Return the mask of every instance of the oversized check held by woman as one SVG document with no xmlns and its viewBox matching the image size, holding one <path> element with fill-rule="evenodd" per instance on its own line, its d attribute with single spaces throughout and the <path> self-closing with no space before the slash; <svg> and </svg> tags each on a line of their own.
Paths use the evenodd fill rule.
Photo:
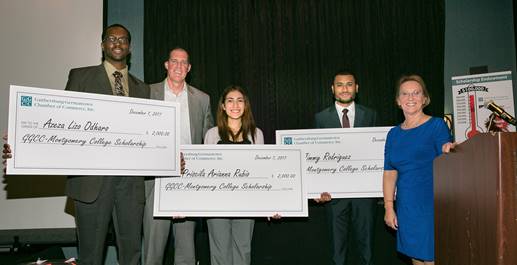
<svg viewBox="0 0 517 265">
<path fill-rule="evenodd" d="M 155 191 L 154 216 L 196 216 L 219 217 L 243 217 L 264 216 L 269 217 L 279 213 L 282 217 L 293 216 L 308 216 L 307 200 L 304 180 L 301 173 L 301 149 L 292 147 L 271 145 L 182 145 L 181 150 L 184 156 L 186 165 L 184 173 L 179 177 L 156 178 Z"/>
</svg>

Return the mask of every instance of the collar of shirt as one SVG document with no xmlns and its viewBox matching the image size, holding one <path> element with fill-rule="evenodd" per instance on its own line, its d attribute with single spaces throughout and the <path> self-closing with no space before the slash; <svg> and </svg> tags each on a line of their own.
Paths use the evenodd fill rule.
<svg viewBox="0 0 517 265">
<path fill-rule="evenodd" d="M 181 91 L 178 95 L 174 94 L 168 84 L 167 80 L 165 80 L 164 83 L 164 98 L 167 99 L 169 100 L 167 101 L 178 101 L 180 97 L 181 98 L 184 97 L 188 98 L 188 94 L 187 91 L 188 91 L 187 87 L 187 83 L 185 81 Z"/>
<path fill-rule="evenodd" d="M 112 64 L 105 60 L 104 59 L 103 65 L 106 71 L 114 94 L 115 81 L 115 77 L 113 75 L 114 72 L 117 71 L 121 72 L 123 76 L 122 79 L 124 92 L 127 97 L 129 95 L 128 76 L 128 69 L 127 65 L 124 69 L 119 70 L 115 68 Z"/>
<path fill-rule="evenodd" d="M 340 122 L 342 121 L 343 113 L 343 111 L 345 108 L 349 110 L 348 111 L 347 115 L 349 119 L 350 123 L 350 127 L 354 127 L 355 115 L 355 102 L 353 101 L 348 107 L 344 107 L 339 104 L 336 101 L 335 104 L 336 110 L 339 117 Z"/>
<path fill-rule="evenodd" d="M 168 86 L 167 80 L 165 80 L 164 85 L 164 100 L 171 102 L 176 102 L 180 104 L 180 144 L 192 144 L 191 136 L 190 119 L 189 114 L 188 93 L 187 84 L 185 81 L 182 91 L 176 96 Z"/>
</svg>

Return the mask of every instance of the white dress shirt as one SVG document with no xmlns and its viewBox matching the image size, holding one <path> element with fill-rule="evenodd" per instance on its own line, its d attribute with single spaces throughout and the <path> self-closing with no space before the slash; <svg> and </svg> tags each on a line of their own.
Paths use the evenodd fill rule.
<svg viewBox="0 0 517 265">
<path fill-rule="evenodd" d="M 354 127 L 355 113 L 355 102 L 353 102 L 345 109 L 348 109 L 348 111 L 347 115 L 349 120 L 350 125 L 350 129 Z M 339 117 L 339 120 L 341 124 L 341 126 L 343 126 L 342 121 L 344 107 L 335 102 L 336 110 Z"/>
<path fill-rule="evenodd" d="M 187 84 L 185 81 L 182 91 L 177 95 L 172 92 L 168 85 L 167 80 L 165 80 L 164 85 L 164 101 L 176 102 L 180 104 L 180 144 L 191 144 L 192 142 L 191 138 L 190 123 L 189 113 L 188 98 Z"/>
</svg>

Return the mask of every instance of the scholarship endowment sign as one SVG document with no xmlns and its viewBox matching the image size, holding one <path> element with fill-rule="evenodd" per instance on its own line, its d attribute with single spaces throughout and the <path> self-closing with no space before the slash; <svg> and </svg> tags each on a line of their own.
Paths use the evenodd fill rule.
<svg viewBox="0 0 517 265">
<path fill-rule="evenodd" d="M 300 146 L 303 152 L 302 172 L 308 183 L 308 198 L 319 198 L 322 192 L 329 192 L 333 198 L 382 197 L 382 178 L 384 162 L 384 147 L 387 133 L 391 127 L 369 127 L 363 128 L 316 129 L 302 130 L 276 130 L 276 144 Z"/>
<path fill-rule="evenodd" d="M 454 110 L 454 133 L 456 142 L 462 142 L 470 138 L 479 133 L 492 131 L 514 132 L 516 127 L 507 123 L 507 122 L 496 117 L 485 106 L 488 102 L 492 101 L 505 110 L 514 117 L 514 102 L 513 95 L 512 76 L 510 71 L 501 72 L 473 75 L 452 77 L 452 94 Z"/>
<path fill-rule="evenodd" d="M 179 106 L 174 103 L 134 98 L 16 86 L 11 86 L 9 106 L 9 129 L 8 140 L 13 152 L 13 159 L 8 159 L 7 174 L 74 175 L 154 175 L 167 176 L 179 174 L 179 125 Z"/>
<path fill-rule="evenodd" d="M 304 180 L 301 173 L 301 153 L 300 148 L 274 145 L 181 145 L 181 151 L 185 157 L 186 169 L 180 177 L 155 178 L 154 216 L 195 216 L 218 217 L 251 217 L 280 215 L 284 217 L 291 216 L 308 216 L 308 207 Z"/>
</svg>

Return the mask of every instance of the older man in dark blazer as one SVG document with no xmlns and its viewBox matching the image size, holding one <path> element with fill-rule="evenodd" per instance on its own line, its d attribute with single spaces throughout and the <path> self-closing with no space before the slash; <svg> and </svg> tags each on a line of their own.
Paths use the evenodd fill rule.
<svg viewBox="0 0 517 265">
<path fill-rule="evenodd" d="M 372 255 L 375 209 L 376 199 L 370 198 L 359 198 L 331 199 L 329 193 L 324 193 L 315 201 L 322 202 L 329 201 L 326 206 L 327 213 L 332 240 L 332 264 L 339 265 L 346 265 L 347 252 L 351 245 L 355 245 L 360 255 L 361 264 L 368 265 L 373 264 Z M 349 71 L 343 71 L 336 74 L 331 88 L 335 99 L 335 104 L 320 112 L 315 115 L 315 128 L 368 127 L 376 126 L 376 112 L 373 110 L 354 102 L 359 86 L 356 81 L 354 74 Z M 351 235 L 354 241 L 349 241 Z"/>
<path fill-rule="evenodd" d="M 118 249 L 119 264 L 140 264 L 141 252 L 141 233 L 144 204 L 144 177 L 124 176 L 70 176 L 67 181 L 66 195 L 73 199 L 76 211 L 75 217 L 78 235 L 80 264 L 87 265 L 93 264 L 98 265 L 104 264 L 105 241 L 110 221 L 114 215 L 114 220 Z M 149 98 L 149 87 L 128 72 L 126 61 L 129 50 L 131 38 L 129 31 L 123 25 L 115 24 L 104 29 L 102 36 L 102 51 L 105 59 L 101 65 L 72 69 L 69 74 L 66 90 L 101 94 L 136 97 L 141 98 Z"/>
</svg>

